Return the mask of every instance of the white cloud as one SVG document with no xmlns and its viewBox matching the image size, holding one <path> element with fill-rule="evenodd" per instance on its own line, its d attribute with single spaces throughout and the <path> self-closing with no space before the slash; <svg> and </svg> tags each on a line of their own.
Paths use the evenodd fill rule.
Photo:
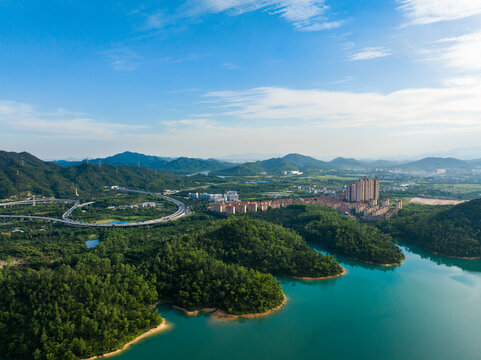
<svg viewBox="0 0 481 360">
<path fill-rule="evenodd" d="M 183 128 L 187 127 L 194 128 L 212 128 L 218 126 L 218 122 L 210 119 L 200 118 L 193 119 L 187 119 L 167 121 L 162 121 L 161 124 L 167 127 L 171 130 L 178 128 Z"/>
<path fill-rule="evenodd" d="M 258 123 L 276 123 L 280 126 L 296 123 L 299 127 L 319 127 L 324 129 L 347 128 L 383 128 L 392 131 L 401 128 L 411 128 L 428 127 L 447 128 L 452 127 L 460 129 L 464 127 L 481 124 L 481 83 L 465 86 L 434 88 L 406 89 L 386 94 L 341 92 L 318 90 L 298 90 L 271 87 L 257 88 L 245 91 L 211 92 L 206 95 L 221 111 L 222 116 L 243 120 L 246 126 Z"/>
<path fill-rule="evenodd" d="M 148 15 L 145 22 L 145 26 L 144 26 L 143 30 L 147 30 L 158 29 L 162 28 L 169 23 L 162 12 L 156 12 L 156 13 Z"/>
<path fill-rule="evenodd" d="M 111 138 L 122 132 L 137 130 L 144 128 L 143 126 L 127 125 L 104 122 L 88 117 L 83 114 L 76 114 L 60 109 L 54 112 L 49 113 L 37 111 L 33 106 L 27 104 L 11 101 L 4 101 L 0 100 L 0 124 L 2 128 L 7 129 L 14 132 L 19 130 L 23 133 L 41 136 L 59 136 L 72 138 L 93 139 L 102 139 Z"/>
<path fill-rule="evenodd" d="M 127 48 L 116 48 L 101 52 L 102 55 L 104 55 L 109 65 L 113 70 L 118 71 L 128 71 L 135 70 L 140 64 L 140 60 L 138 55 L 133 51 Z"/>
<path fill-rule="evenodd" d="M 391 55 L 391 51 L 388 49 L 381 47 L 366 47 L 359 52 L 352 55 L 350 55 L 348 59 L 351 61 L 368 60 L 380 58 L 385 57 Z"/>
<path fill-rule="evenodd" d="M 277 14 L 292 24 L 298 29 L 304 31 L 316 31 L 336 28 L 342 25 L 343 21 L 329 21 L 326 15 L 326 13 L 329 8 L 326 4 L 326 0 L 202 0 L 197 2 L 191 1 L 192 12 L 195 13 L 209 12 L 214 13 L 226 12 L 233 16 L 261 9 L 271 14 Z"/>
<path fill-rule="evenodd" d="M 405 12 L 410 19 L 412 24 L 427 24 L 442 21 L 461 19 L 471 16 L 481 14 L 481 0 L 397 0 L 400 4 L 400 9 Z"/>
<path fill-rule="evenodd" d="M 481 32 L 478 32 L 457 37 L 443 39 L 438 41 L 442 45 L 448 44 L 446 46 L 441 48 L 440 51 L 441 55 L 440 59 L 444 61 L 446 65 L 454 69 L 458 72 L 476 72 L 481 73 Z"/>
</svg>

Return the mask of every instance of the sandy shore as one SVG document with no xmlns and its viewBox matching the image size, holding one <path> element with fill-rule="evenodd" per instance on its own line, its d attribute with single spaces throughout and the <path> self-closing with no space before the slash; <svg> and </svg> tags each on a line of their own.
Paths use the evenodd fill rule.
<svg viewBox="0 0 481 360">
<path fill-rule="evenodd" d="M 400 263 L 386 264 L 379 264 L 373 263 L 371 264 L 376 265 L 384 267 L 392 267 L 399 266 L 404 262 L 404 258 Z"/>
<path fill-rule="evenodd" d="M 454 200 L 433 199 L 415 197 L 410 200 L 412 203 L 416 203 L 426 205 L 457 205 L 461 203 L 464 203 L 466 201 Z"/>
<path fill-rule="evenodd" d="M 404 256 L 400 263 L 384 264 L 370 263 L 370 264 L 386 267 L 392 267 L 399 266 L 403 263 L 406 258 L 405 256 Z"/>
<path fill-rule="evenodd" d="M 246 314 L 240 315 L 236 315 L 228 314 L 221 310 L 216 310 L 213 314 L 213 315 L 215 319 L 224 320 L 234 320 L 240 318 L 250 319 L 254 318 L 263 317 L 268 315 L 274 312 L 279 310 L 285 305 L 287 301 L 287 297 L 283 294 L 284 298 L 283 301 L 280 305 L 265 312 L 261 313 Z"/>
<path fill-rule="evenodd" d="M 278 306 L 265 312 L 261 313 L 257 313 L 245 314 L 239 315 L 229 314 L 222 310 L 215 308 L 206 308 L 198 310 L 192 311 L 176 306 L 173 306 L 173 308 L 183 311 L 186 315 L 191 316 L 197 316 L 203 313 L 212 313 L 214 319 L 221 320 L 233 320 L 241 318 L 251 319 L 254 318 L 266 316 L 282 308 L 285 304 L 288 298 L 284 295 L 283 302 Z"/>
<path fill-rule="evenodd" d="M 92 360 L 106 358 L 118 355 L 129 348 L 132 344 L 133 345 L 146 338 L 156 334 L 168 328 L 169 326 L 166 322 L 166 321 L 167 320 L 163 319 L 162 323 L 158 326 L 142 334 L 131 341 L 125 344 L 119 349 L 112 352 L 101 355 L 91 357 L 87 359 L 82 359 L 85 360 Z"/>
<path fill-rule="evenodd" d="M 213 313 L 219 309 L 215 308 L 205 308 L 197 310 L 191 311 L 188 310 L 184 308 L 174 305 L 172 305 L 172 307 L 183 312 L 187 315 L 193 317 L 199 316 L 200 314 L 207 313 Z"/>
<path fill-rule="evenodd" d="M 330 276 L 322 277 L 292 277 L 292 278 L 300 280 L 313 281 L 319 280 L 323 280 L 341 277 L 347 273 L 347 270 L 343 267 L 342 266 L 343 271 L 339 274 Z"/>
</svg>

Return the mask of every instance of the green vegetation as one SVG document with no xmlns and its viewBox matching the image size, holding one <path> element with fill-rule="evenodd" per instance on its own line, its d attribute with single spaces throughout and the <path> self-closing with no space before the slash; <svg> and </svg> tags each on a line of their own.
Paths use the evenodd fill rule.
<svg viewBox="0 0 481 360">
<path fill-rule="evenodd" d="M 290 154 L 280 158 L 276 158 L 248 163 L 215 171 L 216 174 L 231 176 L 249 176 L 263 174 L 280 174 L 285 171 L 298 170 L 305 172 L 323 170 L 333 168 L 330 164 L 310 157 L 298 154 Z"/>
<path fill-rule="evenodd" d="M 152 261 L 146 263 L 146 273 L 155 276 L 158 292 L 162 300 L 167 301 L 189 310 L 195 310 L 205 308 L 218 308 L 232 314 L 258 313 L 266 311 L 280 305 L 283 300 L 283 293 L 278 280 L 271 275 L 262 273 L 236 264 L 228 264 L 216 259 L 204 251 L 182 243 L 175 242 L 171 244 L 165 244 Z"/>
<path fill-rule="evenodd" d="M 158 302 L 168 302 L 187 309 L 218 308 L 232 314 L 260 313 L 278 306 L 283 302 L 283 293 L 279 281 L 272 275 L 318 277 L 338 274 L 343 270 L 332 258 L 315 252 L 293 231 L 274 224 L 248 218 L 233 218 L 221 221 L 204 214 L 195 214 L 174 224 L 136 229 L 78 229 L 34 222 L 15 222 L 0 228 L 0 261 L 5 265 L 0 272 L 0 293 L 5 294 L 0 301 L 0 355 L 18 359 L 78 359 L 110 351 L 160 323 L 160 317 L 151 306 Z M 100 244 L 93 249 L 86 249 L 85 241 L 98 236 Z M 24 229 L 25 233 L 9 232 L 13 226 Z"/>
<path fill-rule="evenodd" d="M 260 313 L 278 306 L 283 302 L 282 288 L 275 276 L 302 277 L 324 277 L 339 275 L 343 269 L 333 258 L 314 251 L 305 241 L 317 244 L 328 251 L 375 264 L 399 264 L 404 257 L 390 236 L 408 241 L 437 253 L 454 256 L 481 256 L 481 227 L 479 219 L 481 199 L 453 207 L 408 206 L 398 217 L 378 226 L 385 232 L 351 219 L 330 208 L 313 205 L 298 205 L 226 219 L 226 214 L 205 213 L 206 202 L 189 202 L 196 212 L 187 218 L 159 226 L 134 229 L 89 229 L 67 228 L 60 225 L 10 219 L 0 222 L 0 355 L 18 359 L 77 359 L 108 352 L 160 323 L 161 318 L 152 305 L 166 302 L 191 310 L 217 308 L 232 314 Z M 243 199 L 262 199 L 280 192 L 294 196 L 313 196 L 305 193 L 337 189 L 360 175 L 352 171 L 332 169 L 343 164 L 353 164 L 352 159 L 341 159 L 331 164 L 297 154 L 228 168 L 223 164 L 213 164 L 186 158 L 173 159 L 144 158 L 148 167 L 155 168 L 160 163 L 169 162 L 169 171 L 181 173 L 189 169 L 201 170 L 217 166 L 224 173 L 241 176 L 223 179 L 206 175 L 182 176 L 145 168 L 85 163 L 63 167 L 37 159 L 29 154 L 0 152 L 0 197 L 32 194 L 73 198 L 78 186 L 81 201 L 96 201 L 93 205 L 76 210 L 71 217 L 86 221 L 113 219 L 124 221 L 156 218 L 172 212 L 174 205 L 145 195 L 118 193 L 104 189 L 104 185 L 117 185 L 153 191 L 180 189 L 178 197 L 193 191 L 214 193 L 237 189 Z M 39 204 L 0 210 L 5 213 L 59 215 L 70 206 Z M 452 191 L 433 188 L 435 179 L 425 178 L 408 189 L 424 189 L 432 191 Z M 151 200 L 165 204 L 158 208 L 117 208 Z M 386 172 L 383 182 L 395 185 L 407 180 L 405 176 Z M 473 195 L 480 187 L 457 183 L 439 185 L 450 186 Z M 301 176 L 280 176 L 284 170 L 301 170 L 308 174 Z M 98 238 L 101 242 L 93 249 L 87 249 L 84 241 Z M 246 180 L 242 175 L 255 175 Z"/>
<path fill-rule="evenodd" d="M 76 359 L 113 350 L 163 321 L 157 313 L 153 311 L 151 305 L 157 300 L 157 293 L 152 283 L 147 281 L 129 265 L 112 265 L 108 259 L 100 259 L 94 256 L 87 256 L 74 266 L 63 265 L 55 269 L 48 269 L 0 272 L 0 354 L 17 359 Z"/>
<path fill-rule="evenodd" d="M 311 277 L 323 277 L 341 274 L 342 268 L 332 258 L 313 251 L 297 233 L 281 226 L 258 220 L 247 218 L 231 218 L 224 222 L 217 223 L 206 229 L 193 240 L 195 244 L 222 261 L 229 263 L 237 263 L 247 267 L 256 269 L 262 272 L 282 276 Z"/>
<path fill-rule="evenodd" d="M 96 200 L 93 204 L 86 206 L 77 208 L 70 216 L 71 219 L 86 222 L 97 222 L 105 220 L 116 221 L 140 221 L 159 218 L 171 214 L 176 211 L 177 207 L 172 203 L 153 196 L 133 194 L 119 193 L 112 197 L 106 197 Z M 159 205 L 155 207 L 142 207 L 141 202 L 153 202 Z M 135 207 L 126 207 L 133 205 Z"/>
<path fill-rule="evenodd" d="M 392 241 L 391 237 L 382 233 L 377 229 L 341 215 L 337 211 L 330 208 L 314 205 L 294 205 L 284 208 L 271 210 L 261 213 L 257 213 L 253 216 L 294 229 L 309 242 L 319 244 L 326 250 L 370 263 L 381 264 L 400 264 L 404 257 L 401 250 Z"/>
<path fill-rule="evenodd" d="M 127 151 L 122 153 L 104 158 L 93 159 L 89 160 L 92 164 L 107 164 L 115 166 L 130 166 L 154 169 L 182 174 L 188 174 L 205 171 L 214 170 L 232 165 L 232 164 L 212 159 L 207 160 L 191 158 L 181 157 L 174 159 L 151 156 Z M 63 166 L 69 166 L 80 165 L 83 161 L 72 161 L 72 162 L 60 160 L 54 162 Z"/>
<path fill-rule="evenodd" d="M 196 186 L 206 181 L 217 182 L 218 178 L 199 175 L 187 177 L 159 171 L 142 168 L 106 165 L 99 166 L 85 163 L 75 166 L 63 167 L 53 163 L 44 162 L 28 153 L 17 153 L 0 151 L 0 199 L 15 195 L 23 195 L 29 193 L 60 197 L 75 198 L 75 187 L 77 187 L 81 197 L 100 195 L 105 185 L 123 184 L 122 186 L 153 191 L 159 191 L 181 187 Z"/>
<path fill-rule="evenodd" d="M 465 203 L 454 206 L 437 206 L 417 205 L 411 204 L 407 208 L 402 210 L 396 218 L 379 225 L 383 230 L 390 233 L 401 240 L 412 243 L 434 253 L 447 256 L 464 257 L 477 257 L 481 256 L 481 223 L 480 219 L 481 207 L 481 199 L 476 199 Z"/>
<path fill-rule="evenodd" d="M 28 205 L 18 205 L 7 207 L 0 207 L 0 214 L 5 215 L 24 215 L 45 216 L 49 217 L 60 218 L 68 209 L 74 205 L 74 203 L 65 204 L 63 203 L 55 203 L 49 204 L 45 203 L 37 203 L 36 206 Z"/>
</svg>

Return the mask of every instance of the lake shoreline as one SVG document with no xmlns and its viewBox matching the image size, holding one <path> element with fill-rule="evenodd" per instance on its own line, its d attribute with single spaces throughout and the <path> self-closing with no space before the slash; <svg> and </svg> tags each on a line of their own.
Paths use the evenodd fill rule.
<svg viewBox="0 0 481 360">
<path fill-rule="evenodd" d="M 379 264 L 373 263 L 371 264 L 385 267 L 393 267 L 402 265 L 402 264 L 406 258 L 405 255 L 402 260 L 398 263 L 384 264 Z"/>
<path fill-rule="evenodd" d="M 440 254 L 441 253 L 432 252 L 432 254 L 439 256 L 441 256 L 454 259 L 467 260 L 473 261 L 474 260 L 480 260 L 481 258 L 481 256 L 471 257 L 462 257 L 446 255 Z"/>
<path fill-rule="evenodd" d="M 121 346 L 121 348 L 111 352 L 100 355 L 93 356 L 89 358 L 83 359 L 81 360 L 93 360 L 111 357 L 118 355 L 130 348 L 133 345 L 144 339 L 157 334 L 165 330 L 169 327 L 165 319 L 163 319 L 162 323 L 156 327 L 149 330 L 143 333 L 137 337 L 132 340 Z"/>
<path fill-rule="evenodd" d="M 403 258 L 399 263 L 398 263 L 378 264 L 380 263 L 370 262 L 368 261 L 355 258 L 347 257 L 350 259 L 358 261 L 371 265 L 375 265 L 385 267 L 393 267 L 402 265 L 402 264 L 406 258 L 405 254 Z"/>
<path fill-rule="evenodd" d="M 252 313 L 237 315 L 227 313 L 221 309 L 215 308 L 205 308 L 197 310 L 191 311 L 181 307 L 173 305 L 172 307 L 183 312 L 188 316 L 195 317 L 205 313 L 212 313 L 214 319 L 219 320 L 235 320 L 241 318 L 249 319 L 267 316 L 268 315 L 281 309 L 287 302 L 287 298 L 284 293 L 284 298 L 281 304 L 276 307 L 269 310 L 265 312 L 259 313 Z"/>
<path fill-rule="evenodd" d="M 346 268 L 342 267 L 343 271 L 341 273 L 334 275 L 322 277 L 298 277 L 294 276 L 290 278 L 292 278 L 298 280 L 310 281 L 323 280 L 331 279 L 336 278 L 343 276 L 347 274 L 347 272 Z"/>
</svg>

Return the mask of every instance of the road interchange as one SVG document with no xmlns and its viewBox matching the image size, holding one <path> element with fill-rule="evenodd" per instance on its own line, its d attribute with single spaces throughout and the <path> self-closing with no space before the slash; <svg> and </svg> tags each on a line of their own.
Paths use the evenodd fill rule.
<svg viewBox="0 0 481 360">
<path fill-rule="evenodd" d="M 119 187 L 111 188 L 117 191 L 149 195 L 171 202 L 177 206 L 177 211 L 172 214 L 160 218 L 136 222 L 126 223 L 106 223 L 102 224 L 83 222 L 70 219 L 70 216 L 74 210 L 80 207 L 92 204 L 94 202 L 83 203 L 82 205 L 78 200 L 62 199 L 30 200 L 13 202 L 0 204 L 1 207 L 12 206 L 33 203 L 34 201 L 37 203 L 51 203 L 56 202 L 69 203 L 74 203 L 74 205 L 64 213 L 60 219 L 56 218 L 30 215 L 0 215 L 0 219 L 40 220 L 63 224 L 70 226 L 79 227 L 115 228 L 124 227 L 135 227 L 151 225 L 173 221 L 188 215 L 191 213 L 190 209 L 182 202 L 176 199 L 161 194 L 139 190 L 128 189 Z"/>
</svg>

